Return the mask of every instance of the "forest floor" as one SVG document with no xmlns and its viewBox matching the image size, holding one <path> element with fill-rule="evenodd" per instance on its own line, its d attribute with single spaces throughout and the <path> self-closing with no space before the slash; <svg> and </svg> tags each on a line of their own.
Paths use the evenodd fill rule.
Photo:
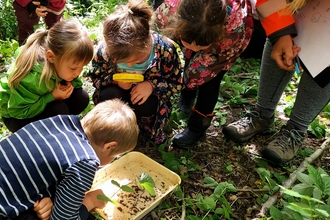
<svg viewBox="0 0 330 220">
<path fill-rule="evenodd" d="M 256 136 L 246 143 L 238 145 L 231 141 L 226 140 L 221 131 L 222 127 L 215 127 L 212 122 L 206 134 L 206 141 L 200 142 L 196 148 L 189 150 L 192 156 L 190 160 L 201 168 L 200 170 L 194 170 L 188 173 L 188 178 L 182 181 L 181 187 L 186 197 L 194 198 L 197 194 L 201 194 L 205 197 L 210 196 L 213 192 L 212 188 L 205 186 L 203 180 L 206 176 L 214 179 L 218 182 L 225 182 L 232 183 L 237 188 L 237 192 L 226 194 L 227 201 L 231 204 L 233 219 L 254 219 L 260 211 L 262 204 L 258 203 L 257 199 L 262 198 L 264 193 L 270 193 L 260 189 L 261 180 L 255 169 L 259 167 L 259 162 L 263 160 L 259 155 L 259 151 L 272 139 L 273 135 L 260 136 Z M 141 152 L 162 164 L 164 161 L 156 148 L 141 141 L 134 150 Z M 272 173 L 277 172 L 285 176 L 289 176 L 288 170 L 296 168 L 303 162 L 304 156 L 297 155 L 288 165 L 289 168 L 284 169 L 267 165 L 267 169 Z M 314 150 L 318 149 L 325 140 L 325 138 L 316 138 L 309 133 L 301 149 L 309 148 Z M 241 117 L 245 109 L 242 107 L 233 108 L 227 107 L 222 110 L 227 112 L 227 124 L 237 120 Z M 312 164 L 316 167 L 320 167 L 329 172 L 330 151 L 327 150 Z M 168 150 L 173 151 L 177 155 L 182 154 L 188 150 L 173 148 L 171 145 Z M 282 115 L 277 123 L 277 130 L 281 129 L 279 125 L 284 123 L 286 118 Z M 196 211 L 195 216 L 203 217 L 205 213 Z M 213 120 L 220 120 L 215 117 Z"/>
<path fill-rule="evenodd" d="M 260 211 L 262 205 L 258 200 L 266 193 L 270 193 L 259 188 L 261 182 L 259 174 L 255 170 L 263 159 L 259 156 L 259 152 L 271 139 L 273 135 L 263 136 L 257 136 L 245 143 L 239 145 L 231 141 L 226 140 L 221 132 L 222 126 L 216 126 L 212 122 L 206 133 L 206 141 L 200 142 L 196 148 L 189 150 L 191 157 L 190 160 L 201 169 L 183 170 L 182 173 L 188 173 L 187 178 L 182 180 L 181 187 L 185 197 L 195 198 L 198 193 L 205 197 L 210 196 L 213 192 L 212 188 L 205 186 L 203 179 L 206 177 L 211 177 L 219 183 L 224 182 L 232 183 L 236 188 L 238 192 L 232 193 L 227 193 L 226 197 L 231 206 L 233 219 L 254 219 Z M 161 154 L 158 149 L 141 138 L 138 143 L 135 150 L 143 153 L 161 164 L 165 162 L 162 158 Z M 226 124 L 233 122 L 242 117 L 245 110 L 251 106 L 242 105 L 235 107 L 225 106 L 221 108 L 222 112 L 226 113 Z M 289 170 L 293 171 L 303 162 L 304 157 L 298 154 L 290 163 L 287 169 L 273 167 L 267 164 L 267 169 L 272 173 L 277 172 L 289 177 Z M 318 149 L 325 140 L 325 138 L 316 138 L 310 132 L 302 145 L 302 149 L 309 148 L 314 150 Z M 314 161 L 313 165 L 324 169 L 325 171 L 330 172 L 329 161 L 330 163 L 330 151 L 326 149 L 321 156 Z M 283 112 L 278 111 L 276 125 L 276 129 L 279 130 L 281 125 L 287 120 Z M 170 146 L 164 150 L 173 152 L 177 155 L 186 153 L 188 150 L 180 149 Z M 85 87 L 91 95 L 93 91 L 91 84 L 87 79 Z M 206 215 L 201 210 L 195 209 L 195 216 L 200 217 Z M 171 212 L 175 212 L 172 216 L 179 216 L 180 210 L 174 208 Z M 249 99 L 250 105 L 254 105 L 256 99 L 253 98 Z M 150 214 L 143 218 L 144 220 L 153 219 Z M 212 121 L 220 121 L 219 117 L 215 116 Z M 177 199 L 170 195 L 165 200 Z M 183 130 L 174 130 L 170 136 Z M 168 219 L 181 219 L 174 217 L 168 218 L 164 216 Z"/>
</svg>

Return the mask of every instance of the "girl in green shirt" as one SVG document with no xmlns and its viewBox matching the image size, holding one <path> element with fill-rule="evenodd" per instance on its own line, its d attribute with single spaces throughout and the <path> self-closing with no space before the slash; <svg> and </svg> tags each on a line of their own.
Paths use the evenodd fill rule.
<svg viewBox="0 0 330 220">
<path fill-rule="evenodd" d="M 15 63 L 10 68 L 5 76 L 0 79 L 0 113 L 4 123 L 12 133 L 29 123 L 37 120 L 61 114 L 79 114 L 86 108 L 89 102 L 89 96 L 87 92 L 82 89 L 82 80 L 78 78 L 84 66 L 88 64 L 93 55 L 93 44 L 87 32 L 79 22 L 70 18 L 57 23 L 48 31 L 39 29 L 28 38 L 25 45 L 19 48 Z"/>
</svg>

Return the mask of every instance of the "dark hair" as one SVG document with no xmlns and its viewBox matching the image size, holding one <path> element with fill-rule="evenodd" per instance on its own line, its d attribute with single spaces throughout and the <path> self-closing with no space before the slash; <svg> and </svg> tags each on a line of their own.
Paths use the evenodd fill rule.
<svg viewBox="0 0 330 220">
<path fill-rule="evenodd" d="M 195 41 L 196 45 L 202 46 L 206 46 L 211 44 L 220 39 L 223 35 L 223 26 L 226 20 L 227 9 L 227 5 L 225 0 L 181 0 L 178 7 L 177 11 L 176 20 L 173 24 L 174 32 L 175 37 L 188 43 Z"/>
<path fill-rule="evenodd" d="M 127 4 L 119 6 L 115 11 L 106 18 L 103 24 L 103 33 L 106 45 L 107 51 L 110 57 L 114 58 L 118 61 L 122 61 L 134 54 L 145 51 L 150 43 L 150 25 L 149 23 L 151 19 L 152 13 L 152 7 L 147 4 L 145 0 L 129 0 Z"/>
</svg>

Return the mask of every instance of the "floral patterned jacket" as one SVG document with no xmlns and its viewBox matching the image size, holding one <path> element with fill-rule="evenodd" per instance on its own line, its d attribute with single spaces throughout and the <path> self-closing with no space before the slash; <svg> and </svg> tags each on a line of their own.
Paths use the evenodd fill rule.
<svg viewBox="0 0 330 220">
<path fill-rule="evenodd" d="M 198 89 L 199 86 L 214 78 L 220 71 L 229 69 L 234 61 L 237 59 L 247 46 L 252 36 L 253 28 L 252 6 L 249 0 L 227 0 L 227 20 L 224 26 L 224 31 L 225 37 L 221 38 L 218 42 L 213 43 L 208 49 L 196 52 L 182 47 L 182 51 L 183 51 L 185 64 L 184 75 L 183 77 L 185 86 L 189 89 Z M 164 3 L 157 8 L 155 12 L 154 21 L 157 28 L 161 29 L 167 27 L 171 22 L 180 0 L 164 0 Z M 181 42 L 178 41 L 181 47 Z"/>
<path fill-rule="evenodd" d="M 157 96 L 159 100 L 159 104 L 155 123 L 152 129 L 152 136 L 157 135 L 159 129 L 162 129 L 167 122 L 171 114 L 172 108 L 170 97 L 182 89 L 182 69 L 183 67 L 176 47 L 178 47 L 172 40 L 162 36 L 156 32 L 152 32 L 152 36 L 154 40 L 154 51 L 155 55 L 154 58 L 144 73 L 144 80 L 148 80 L 153 86 L 153 90 L 152 94 Z M 121 71 L 113 61 L 106 53 L 104 44 L 102 41 L 92 61 L 88 75 L 92 79 L 95 90 L 93 97 L 94 104 L 97 104 L 100 91 L 107 86 L 113 84 L 117 84 L 117 82 L 113 80 L 113 75 L 116 73 L 120 73 Z"/>
</svg>

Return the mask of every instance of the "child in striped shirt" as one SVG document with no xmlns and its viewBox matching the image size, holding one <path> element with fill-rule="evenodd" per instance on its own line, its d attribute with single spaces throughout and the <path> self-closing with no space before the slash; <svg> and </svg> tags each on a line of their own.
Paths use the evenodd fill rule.
<svg viewBox="0 0 330 220">
<path fill-rule="evenodd" d="M 87 219 L 91 210 L 95 208 L 102 208 L 106 203 L 96 199 L 98 194 L 104 194 L 101 190 L 92 191 L 86 194 L 91 189 L 96 170 L 101 166 L 110 163 L 116 156 L 132 150 L 136 146 L 138 135 L 138 128 L 135 115 L 132 109 L 121 101 L 115 99 L 100 103 L 94 108 L 80 121 L 78 116 L 72 115 L 60 115 L 30 123 L 0 142 L 0 159 L 1 163 L 0 176 L 0 219 L 79 219 Z"/>
</svg>

